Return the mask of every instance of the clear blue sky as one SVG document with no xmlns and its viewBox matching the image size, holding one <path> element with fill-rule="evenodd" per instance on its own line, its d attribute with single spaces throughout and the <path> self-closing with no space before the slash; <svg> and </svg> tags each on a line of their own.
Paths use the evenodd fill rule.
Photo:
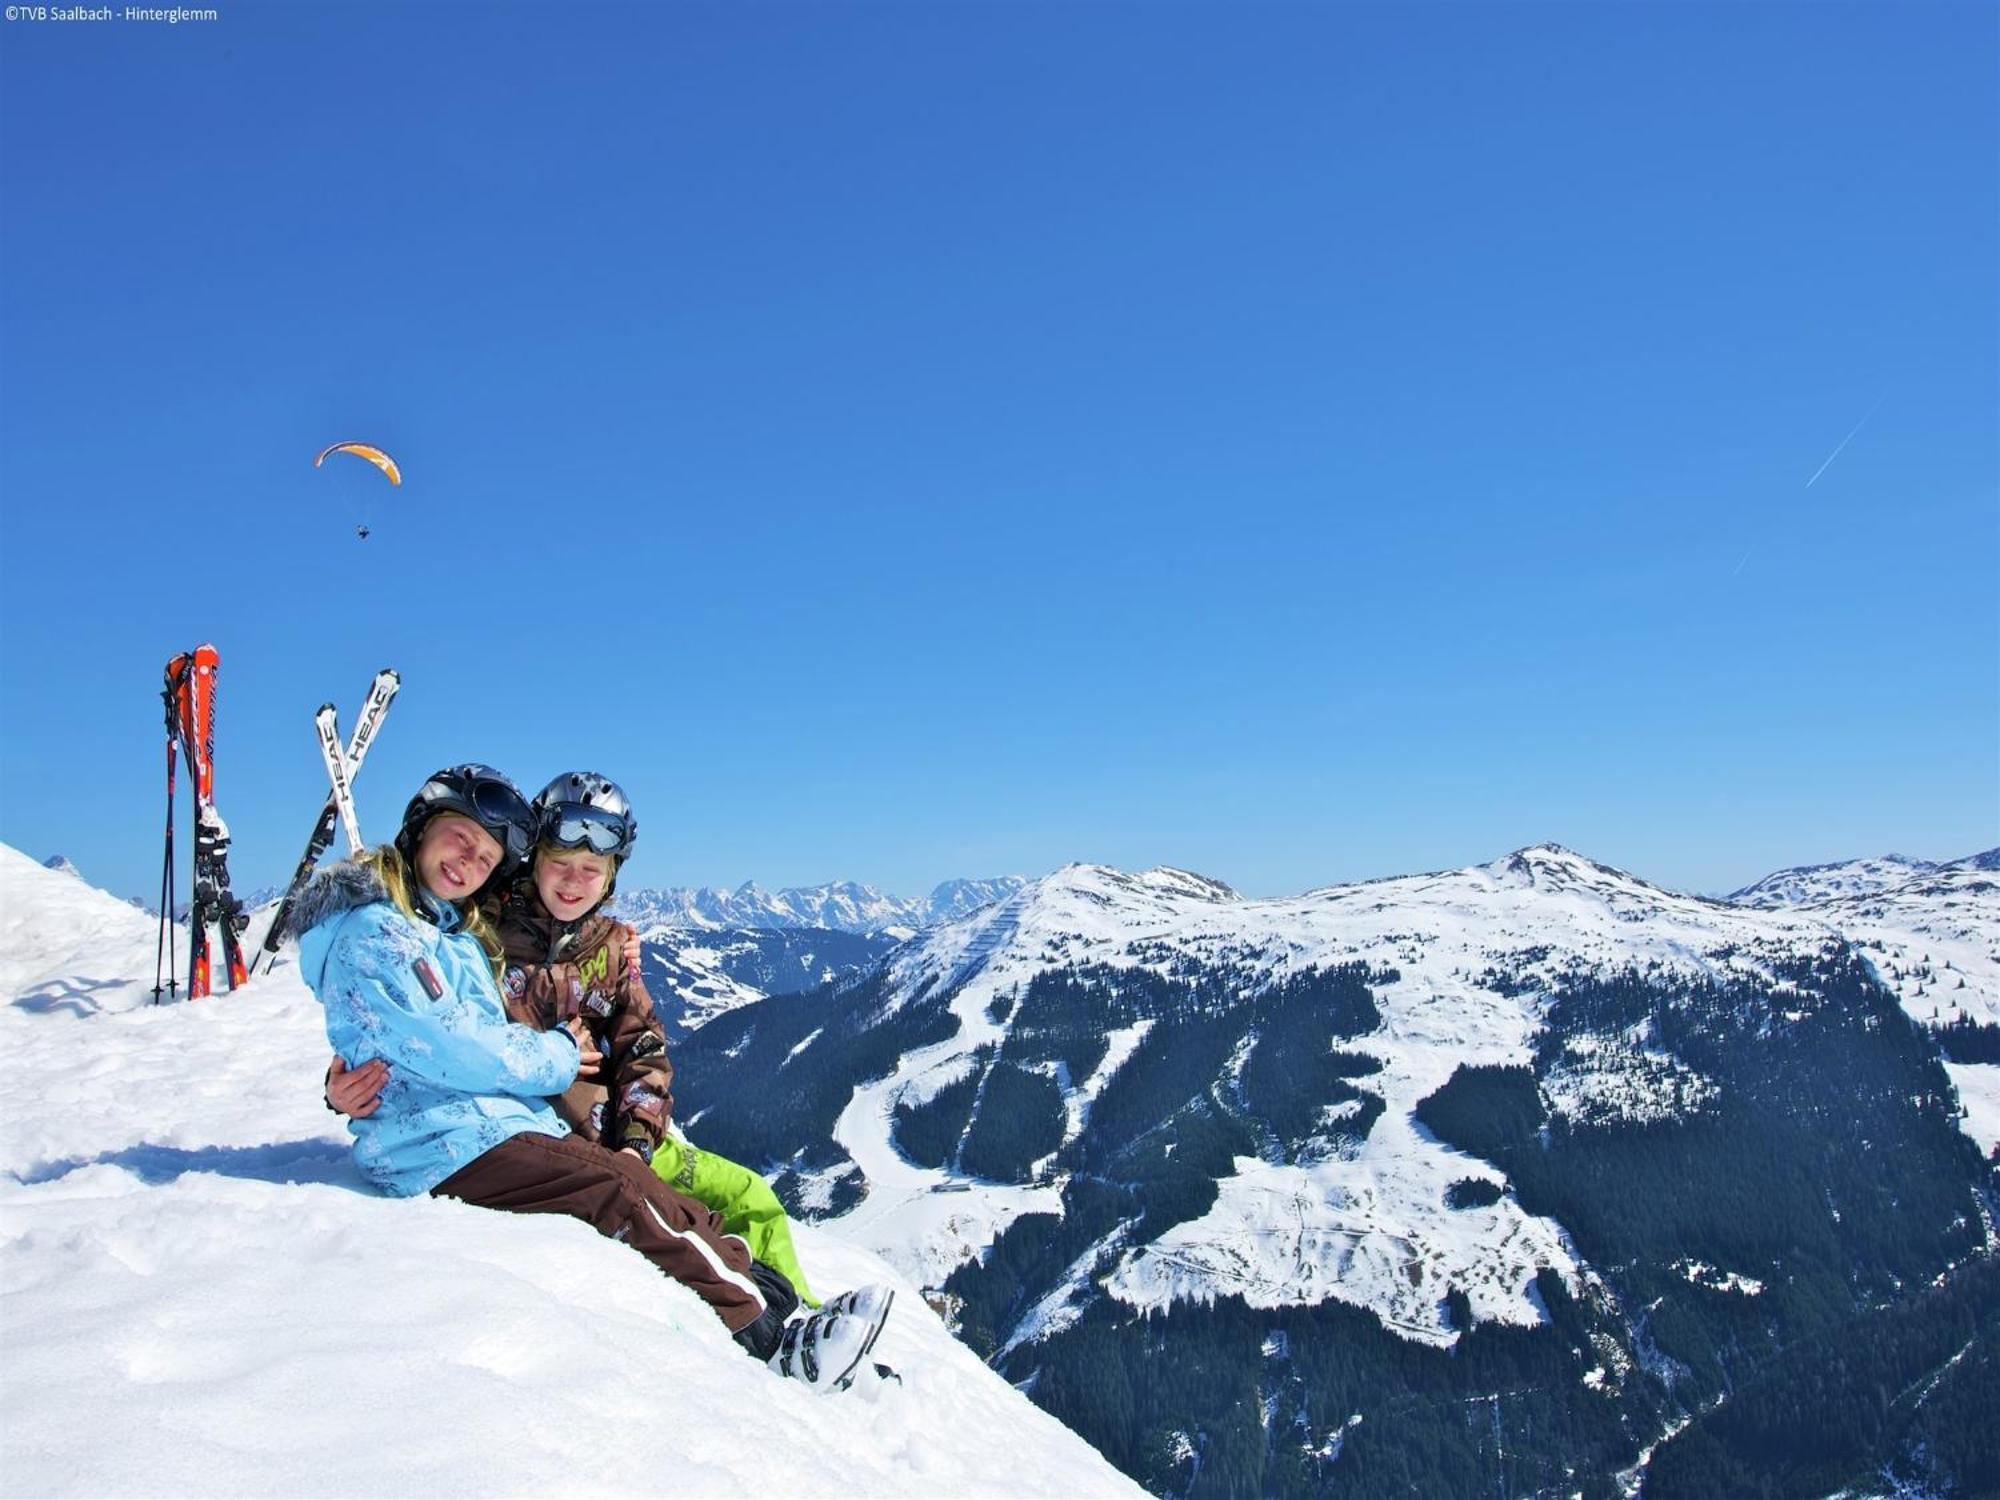
<svg viewBox="0 0 2000 1500">
<path fill-rule="evenodd" d="M 1477 861 L 1547 838 L 1684 889 L 1725 890 L 1783 864 L 1888 851 L 1947 858 L 2000 842 L 2000 467 L 1995 461 L 2000 13 L 1990 4 L 1533 5 L 256 5 L 220 0 L 215 24 L 0 25 L 0 485 L 0 837 L 38 857 L 62 851 L 120 895 L 158 892 L 163 763 L 157 678 L 172 651 L 212 638 L 222 651 L 217 787 L 244 889 L 288 872 L 325 787 L 308 721 L 324 698 L 350 715 L 375 667 L 400 666 L 406 689 L 357 789 L 375 837 L 433 765 L 483 757 L 533 787 L 573 764 L 624 779 L 645 823 L 632 881 L 776 886 L 852 877 L 913 894 L 950 875 L 1039 874 L 1071 859 L 1190 866 L 1256 894 Z M 357 460 L 310 467 L 321 445 L 350 437 L 384 444 L 406 470 L 399 492 Z"/>
</svg>

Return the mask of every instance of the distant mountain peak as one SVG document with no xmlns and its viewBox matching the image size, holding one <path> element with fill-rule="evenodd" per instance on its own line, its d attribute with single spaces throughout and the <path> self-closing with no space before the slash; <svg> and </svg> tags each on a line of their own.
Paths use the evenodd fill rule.
<svg viewBox="0 0 2000 1500">
<path fill-rule="evenodd" d="M 1238 893 L 1223 881 L 1172 866 L 1156 866 L 1139 874 L 1137 878 L 1153 888 L 1198 899 L 1222 902 L 1233 902 L 1241 899 Z"/>
<path fill-rule="evenodd" d="M 942 882 L 928 898 L 904 898 L 887 894 L 875 886 L 849 880 L 771 891 L 748 879 L 732 891 L 715 888 L 642 888 L 618 893 L 617 911 L 643 931 L 662 929 L 751 930 L 821 929 L 859 934 L 911 932 L 959 917 L 1011 895 L 1026 882 L 1012 876 L 981 880 L 965 879 Z"/>
<path fill-rule="evenodd" d="M 1892 853 L 1881 856 L 1795 866 L 1781 869 L 1725 897 L 1731 904 L 1768 909 L 1808 905 L 1825 900 L 1865 895 L 1883 891 L 1943 868 L 1935 862 Z M 1957 861 L 1958 866 L 1983 867 L 1968 861 Z"/>
<path fill-rule="evenodd" d="M 85 878 L 79 867 L 65 855 L 57 854 L 49 857 L 42 862 L 44 868 L 71 876 L 80 880 Z"/>
<path fill-rule="evenodd" d="M 1228 902 L 1242 899 L 1231 887 L 1213 878 L 1169 866 L 1158 866 L 1139 872 L 1129 872 L 1113 866 L 1090 862 L 1072 862 L 1032 885 L 1040 891 L 1051 893 L 1073 890 L 1096 896 L 1120 893 L 1142 898 L 1190 899 L 1211 902 Z"/>
<path fill-rule="evenodd" d="M 1589 858 L 1558 843 L 1544 842 L 1518 849 L 1485 867 L 1491 874 L 1539 889 L 1563 889 L 1583 885 L 1598 887 L 1610 884 L 1651 891 L 1657 888 L 1634 874 Z"/>
</svg>

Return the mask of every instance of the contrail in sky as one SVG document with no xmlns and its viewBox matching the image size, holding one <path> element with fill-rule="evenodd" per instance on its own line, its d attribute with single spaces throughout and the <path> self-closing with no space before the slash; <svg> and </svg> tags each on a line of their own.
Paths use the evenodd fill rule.
<svg viewBox="0 0 2000 1500">
<path fill-rule="evenodd" d="M 1828 456 L 1804 487 L 1809 489 L 1834 461 L 1880 406 L 1883 398 L 1878 396 L 1876 401 Z"/>
</svg>

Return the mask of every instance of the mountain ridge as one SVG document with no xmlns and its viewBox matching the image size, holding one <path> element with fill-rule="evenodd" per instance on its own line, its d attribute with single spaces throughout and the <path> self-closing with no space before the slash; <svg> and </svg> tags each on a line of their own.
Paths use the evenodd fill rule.
<svg viewBox="0 0 2000 1500">
<path fill-rule="evenodd" d="M 1657 1443 L 1742 1375 L 1780 1370 L 1791 1340 L 1832 1335 L 1831 1304 L 1882 1302 L 1991 1254 L 2000 1141 L 2000 1060 L 1978 1060 L 2000 1029 L 2000 881 L 1966 861 L 1809 909 L 1765 909 L 1669 890 L 1560 846 L 1540 843 L 1474 866 L 1255 900 L 1080 862 L 1029 882 L 1004 901 L 924 932 L 837 984 L 716 1019 L 683 1049 L 695 1132 L 727 1154 L 767 1164 L 793 1207 L 840 1225 L 951 1307 L 962 1334 L 1156 1492 L 1186 1493 L 1211 1425 L 1164 1398 L 1137 1427 L 1106 1395 L 1165 1363 L 1221 1368 L 1233 1338 L 1303 1353 L 1294 1333 L 1336 1329 L 1368 1372 L 1357 1390 L 1399 1378 L 1442 1399 L 1460 1377 L 1397 1346 L 1484 1366 L 1527 1338 L 1539 1388 L 1587 1394 L 1538 1397 L 1537 1431 L 1566 1430 L 1600 1409 Z M 1259 1466 L 1377 1447 L 1399 1428 L 1363 1399 L 1377 1435 L 1347 1431 L 1326 1378 L 1251 1365 L 1242 1368 L 1238 1410 L 1293 1410 L 1304 1446 L 1237 1450 L 1239 1484 L 1272 1493 Z M 1644 1457 L 1609 1430 L 1594 1449 L 1622 1468 Z M 1681 1446 L 1673 1472 L 1703 1472 Z"/>
<path fill-rule="evenodd" d="M 667 929 L 733 930 L 815 928 L 861 934 L 897 931 L 904 935 L 1005 898 L 1025 882 L 1023 876 L 944 880 L 924 898 L 897 897 L 868 884 L 845 880 L 767 892 L 753 880 L 745 882 L 732 891 L 709 887 L 646 887 L 620 891 L 615 904 L 618 913 L 645 934 Z"/>
</svg>

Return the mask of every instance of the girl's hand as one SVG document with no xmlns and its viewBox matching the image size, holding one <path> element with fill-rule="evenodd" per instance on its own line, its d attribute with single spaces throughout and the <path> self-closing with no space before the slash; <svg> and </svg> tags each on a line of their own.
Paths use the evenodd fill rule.
<svg viewBox="0 0 2000 1500">
<path fill-rule="evenodd" d="M 380 1096 L 389 1079 L 389 1066 L 382 1059 L 374 1059 L 351 1071 L 339 1056 L 335 1054 L 327 1074 L 324 1097 L 329 1108 L 338 1114 L 357 1119 L 371 1116 L 379 1106 Z"/>
<path fill-rule="evenodd" d="M 624 944 L 623 951 L 624 966 L 627 972 L 637 973 L 641 966 L 642 946 L 636 930 L 629 932 Z"/>
</svg>

